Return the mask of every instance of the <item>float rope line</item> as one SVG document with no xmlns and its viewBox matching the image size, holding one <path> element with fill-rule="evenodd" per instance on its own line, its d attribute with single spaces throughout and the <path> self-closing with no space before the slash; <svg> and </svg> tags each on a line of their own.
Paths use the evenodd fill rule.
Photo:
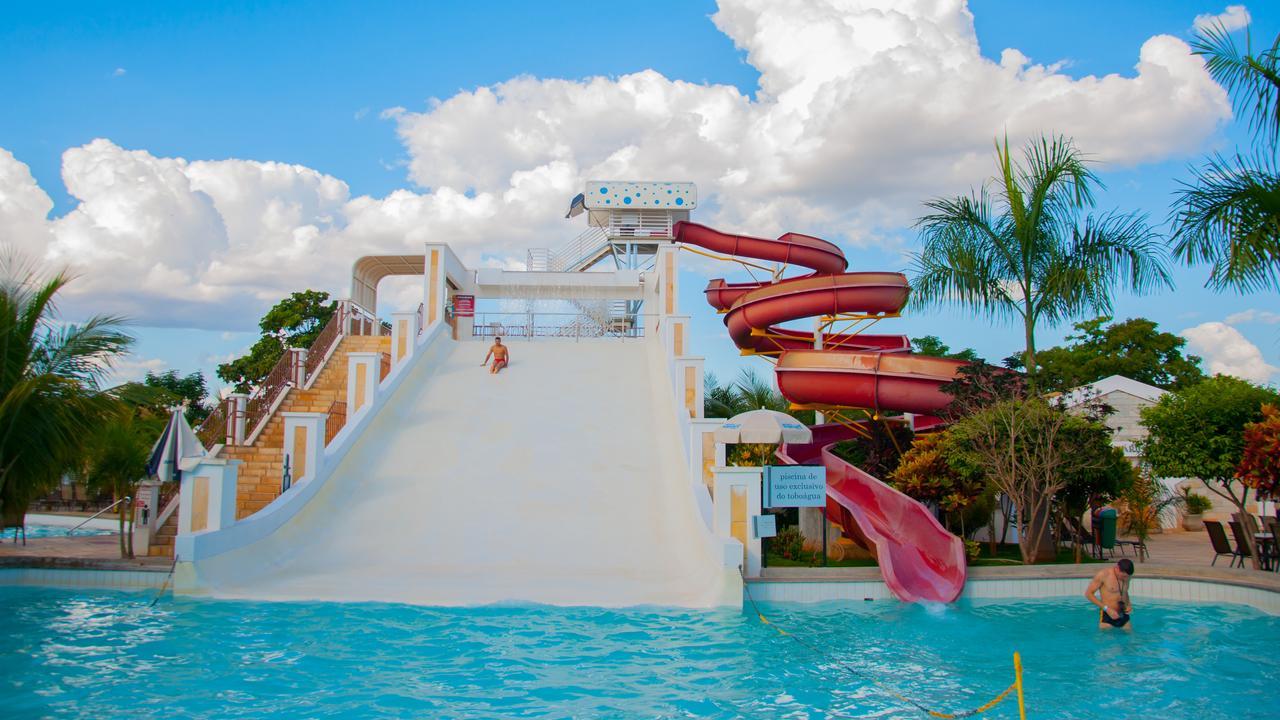
<svg viewBox="0 0 1280 720">
<path fill-rule="evenodd" d="M 175 550 L 175 558 L 158 593 L 153 599 L 148 607 L 153 609 L 166 590 L 176 568 L 177 559 Z"/>
<path fill-rule="evenodd" d="M 974 709 L 949 713 L 933 710 L 919 702 L 905 696 L 892 687 L 867 674 L 848 663 L 840 660 L 832 661 L 848 673 L 870 684 L 895 699 L 914 708 L 931 717 L 947 720 L 955 720 L 972 717 L 986 712 L 1003 701 L 1016 690 L 1021 720 L 1026 718 L 1023 694 L 1020 655 L 1014 652 L 1015 680 L 1007 688 L 987 702 Z M 744 576 L 744 592 L 751 606 L 761 623 L 772 628 L 780 635 L 788 638 L 818 655 L 828 655 L 822 649 L 789 632 L 771 621 L 765 616 L 756 604 Z"/>
</svg>

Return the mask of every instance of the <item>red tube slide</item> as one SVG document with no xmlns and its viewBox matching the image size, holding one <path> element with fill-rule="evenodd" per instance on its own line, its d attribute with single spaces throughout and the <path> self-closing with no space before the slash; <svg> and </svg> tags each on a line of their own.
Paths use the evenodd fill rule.
<svg viewBox="0 0 1280 720">
<path fill-rule="evenodd" d="M 713 279 L 705 290 L 709 303 L 724 314 L 730 337 L 744 353 L 778 354 L 777 375 L 780 391 L 791 402 L 933 414 L 950 400 L 939 388 L 954 377 L 961 362 L 909 354 L 910 344 L 904 336 L 864 335 L 826 335 L 822 340 L 827 349 L 814 349 L 813 333 L 777 327 L 781 323 L 817 316 L 845 313 L 896 313 L 905 304 L 910 289 L 903 274 L 888 272 L 845 272 L 848 264 L 841 250 L 831 242 L 791 232 L 773 240 L 723 233 L 697 223 L 679 222 L 674 229 L 677 241 L 725 254 L 800 266 L 814 271 L 806 276 L 752 283 L 733 283 Z M 778 456 L 787 463 L 823 463 L 828 475 L 828 516 L 842 527 L 846 534 L 875 553 L 887 586 L 903 601 L 952 602 L 962 591 L 967 573 L 963 542 L 945 530 L 927 508 L 832 454 L 831 445 L 852 437 L 856 431 L 839 425 L 816 425 L 813 444 L 782 446 Z"/>
</svg>

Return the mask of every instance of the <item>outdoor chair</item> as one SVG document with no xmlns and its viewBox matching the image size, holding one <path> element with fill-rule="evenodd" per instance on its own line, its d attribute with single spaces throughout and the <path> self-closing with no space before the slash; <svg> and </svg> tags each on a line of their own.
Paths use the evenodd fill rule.
<svg viewBox="0 0 1280 720">
<path fill-rule="evenodd" d="M 1066 526 L 1064 539 L 1071 544 L 1077 544 L 1088 549 L 1086 550 L 1091 556 L 1096 554 L 1095 541 L 1093 534 L 1085 530 L 1079 518 L 1069 516 L 1064 519 Z"/>
<path fill-rule="evenodd" d="M 1212 546 L 1215 553 L 1211 566 L 1216 564 L 1216 560 L 1223 555 L 1232 557 L 1231 566 L 1234 566 L 1238 553 L 1232 548 L 1221 522 L 1209 520 L 1205 520 L 1204 525 L 1211 541 Z"/>
<path fill-rule="evenodd" d="M 1262 517 L 1264 530 L 1272 535 L 1273 540 L 1270 547 L 1272 553 L 1271 558 L 1273 571 L 1280 572 L 1280 519 L 1269 516 Z"/>
<path fill-rule="evenodd" d="M 1126 554 L 1125 547 L 1130 546 L 1134 549 L 1136 557 L 1149 559 L 1150 555 L 1147 547 L 1143 541 L 1139 539 L 1128 540 L 1122 539 L 1116 539 L 1115 545 L 1121 549 L 1122 555 Z"/>
<path fill-rule="evenodd" d="M 1251 545 L 1248 541 L 1246 537 L 1244 528 L 1239 521 L 1233 520 L 1229 522 L 1237 548 L 1237 554 L 1240 561 L 1240 566 L 1243 567 L 1245 558 L 1251 558 L 1252 554 L 1250 549 Z"/>
</svg>

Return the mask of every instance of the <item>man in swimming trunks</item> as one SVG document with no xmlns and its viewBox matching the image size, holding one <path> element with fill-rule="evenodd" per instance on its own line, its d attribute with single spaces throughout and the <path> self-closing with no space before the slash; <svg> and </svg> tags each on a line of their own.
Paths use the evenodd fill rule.
<svg viewBox="0 0 1280 720">
<path fill-rule="evenodd" d="M 1131 629 L 1130 614 L 1132 607 L 1129 595 L 1129 582 L 1135 569 L 1131 560 L 1125 558 L 1118 561 L 1115 565 L 1099 571 L 1092 580 L 1085 593 L 1086 598 L 1101 609 L 1099 624 L 1100 629 L 1118 628 Z"/>
<path fill-rule="evenodd" d="M 482 364 L 483 365 L 489 362 L 490 357 L 494 358 L 490 369 L 491 374 L 495 374 L 508 365 L 509 357 L 509 352 L 507 346 L 503 345 L 500 337 L 497 337 L 491 347 Z"/>
</svg>

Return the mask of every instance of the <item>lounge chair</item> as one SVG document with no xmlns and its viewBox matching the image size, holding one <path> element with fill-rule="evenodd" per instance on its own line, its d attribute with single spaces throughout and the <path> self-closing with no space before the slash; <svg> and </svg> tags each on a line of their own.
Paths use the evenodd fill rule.
<svg viewBox="0 0 1280 720">
<path fill-rule="evenodd" d="M 1232 547 L 1221 522 L 1217 521 L 1205 520 L 1204 524 L 1212 545 L 1215 554 L 1211 566 L 1216 564 L 1216 560 L 1220 557 L 1225 555 L 1232 558 L 1231 566 L 1234 566 L 1235 562 L 1239 555 Z"/>
<path fill-rule="evenodd" d="M 1096 555 L 1095 540 L 1093 534 L 1085 530 L 1079 518 L 1069 516 L 1064 518 L 1066 527 L 1064 529 L 1064 540 L 1073 545 L 1077 544 L 1083 547 L 1087 548 L 1087 552 L 1092 556 Z"/>
<path fill-rule="evenodd" d="M 1237 548 L 1237 554 L 1239 558 L 1241 567 L 1244 567 L 1244 558 L 1252 558 L 1251 546 L 1246 537 L 1244 528 L 1240 522 L 1232 519 L 1229 523 Z"/>
</svg>

